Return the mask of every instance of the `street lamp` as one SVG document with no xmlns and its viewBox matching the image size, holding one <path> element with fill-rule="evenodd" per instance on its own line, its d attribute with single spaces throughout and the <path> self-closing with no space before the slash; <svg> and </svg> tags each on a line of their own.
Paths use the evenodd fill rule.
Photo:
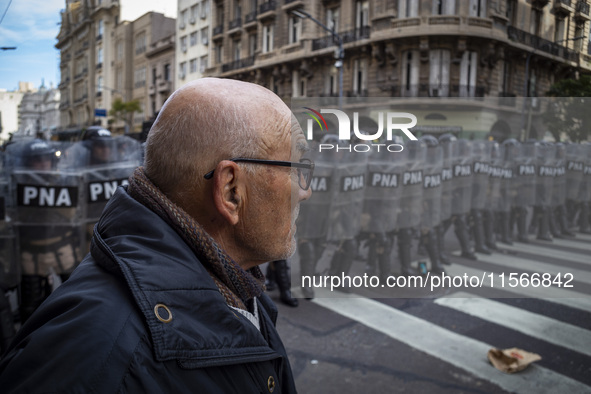
<svg viewBox="0 0 591 394">
<path fill-rule="evenodd" d="M 530 59 L 535 52 L 539 49 L 547 47 L 551 43 L 545 43 L 544 45 L 535 48 L 530 52 L 528 54 L 526 61 L 525 77 L 524 82 L 523 93 L 524 101 L 523 99 L 522 121 L 522 125 L 523 141 L 526 141 L 529 136 L 529 131 L 530 125 L 529 120 L 526 126 L 525 110 L 527 93 L 527 88 L 529 80 Z M 554 42 L 556 44 L 569 41 L 574 41 L 586 38 L 586 36 L 579 36 L 577 37 L 569 38 L 558 40 Z M 528 121 L 531 114 L 531 103 L 528 109 Z"/>
<path fill-rule="evenodd" d="M 343 66 L 344 54 L 343 41 L 340 35 L 336 33 L 334 29 L 329 28 L 318 20 L 313 17 L 308 13 L 300 9 L 290 11 L 291 14 L 301 19 L 309 19 L 328 32 L 332 35 L 334 41 L 336 41 L 338 48 L 336 55 L 336 59 L 335 66 L 339 71 L 339 83 L 338 81 L 339 89 L 339 109 L 342 109 L 343 101 Z"/>
</svg>

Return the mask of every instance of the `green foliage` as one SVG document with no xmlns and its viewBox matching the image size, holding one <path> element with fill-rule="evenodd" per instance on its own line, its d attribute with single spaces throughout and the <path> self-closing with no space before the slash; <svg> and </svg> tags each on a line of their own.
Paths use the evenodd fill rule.
<svg viewBox="0 0 591 394">
<path fill-rule="evenodd" d="M 591 134 L 591 75 L 583 75 L 577 80 L 571 79 L 561 80 L 553 85 L 546 95 L 554 98 L 549 101 L 549 107 L 543 118 L 550 131 L 553 135 L 556 141 L 560 141 L 562 134 L 567 135 L 570 140 L 574 142 L 580 142 L 588 139 Z"/>
<path fill-rule="evenodd" d="M 125 102 L 120 98 L 116 98 L 112 103 L 109 115 L 118 120 L 124 121 L 128 127 L 132 124 L 133 114 L 136 112 L 141 112 L 141 108 L 139 100 L 133 100 Z"/>
</svg>

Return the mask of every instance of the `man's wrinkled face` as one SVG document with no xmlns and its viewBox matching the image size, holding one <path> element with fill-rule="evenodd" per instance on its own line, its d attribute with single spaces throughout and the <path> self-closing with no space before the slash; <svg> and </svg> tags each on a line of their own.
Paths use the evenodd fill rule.
<svg viewBox="0 0 591 394">
<path fill-rule="evenodd" d="M 251 245 L 256 245 L 262 261 L 271 261 L 289 258 L 295 251 L 296 220 L 299 213 L 300 202 L 309 198 L 311 191 L 302 189 L 299 184 L 298 172 L 295 168 L 272 166 L 258 166 L 255 170 L 256 175 L 250 176 L 254 183 L 250 191 L 248 211 L 249 228 L 247 228 Z M 303 133 L 297 122 L 284 125 L 284 132 L 277 144 L 277 148 L 267 159 L 298 162 L 307 149 L 307 143 Z"/>
</svg>

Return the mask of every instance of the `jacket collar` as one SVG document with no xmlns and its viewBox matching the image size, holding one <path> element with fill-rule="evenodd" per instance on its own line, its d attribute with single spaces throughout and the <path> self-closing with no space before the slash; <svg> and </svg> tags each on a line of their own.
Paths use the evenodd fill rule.
<svg viewBox="0 0 591 394">
<path fill-rule="evenodd" d="M 193 367 L 218 365 L 239 362 L 236 360 L 269 360 L 280 356 L 266 343 L 267 327 L 275 322 L 276 310 L 268 310 L 270 302 L 266 295 L 262 295 L 263 302 L 259 304 L 261 332 L 244 317 L 232 310 L 226 303 L 212 279 L 194 254 L 177 233 L 154 213 L 129 196 L 124 188 L 119 188 L 106 207 L 101 218 L 95 227 L 91 248 L 91 254 L 97 264 L 116 275 L 124 277 L 134 299 L 142 313 L 149 331 L 155 356 L 160 361 L 175 359 L 186 360 Z"/>
</svg>

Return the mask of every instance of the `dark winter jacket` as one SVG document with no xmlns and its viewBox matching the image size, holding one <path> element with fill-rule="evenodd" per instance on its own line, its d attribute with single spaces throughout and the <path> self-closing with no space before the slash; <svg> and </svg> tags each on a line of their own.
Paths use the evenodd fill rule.
<svg viewBox="0 0 591 394">
<path fill-rule="evenodd" d="M 176 233 L 154 213 L 129 196 L 121 187 L 110 201 L 95 229 L 90 253 L 67 281 L 59 287 L 25 324 L 0 363 L 0 391 L 4 393 L 20 392 L 89 393 L 294 393 L 295 387 L 286 352 L 275 328 L 277 310 L 265 294 L 257 299 L 260 318 L 260 331 L 242 315 L 228 306 L 213 281 L 195 255 Z"/>
</svg>

